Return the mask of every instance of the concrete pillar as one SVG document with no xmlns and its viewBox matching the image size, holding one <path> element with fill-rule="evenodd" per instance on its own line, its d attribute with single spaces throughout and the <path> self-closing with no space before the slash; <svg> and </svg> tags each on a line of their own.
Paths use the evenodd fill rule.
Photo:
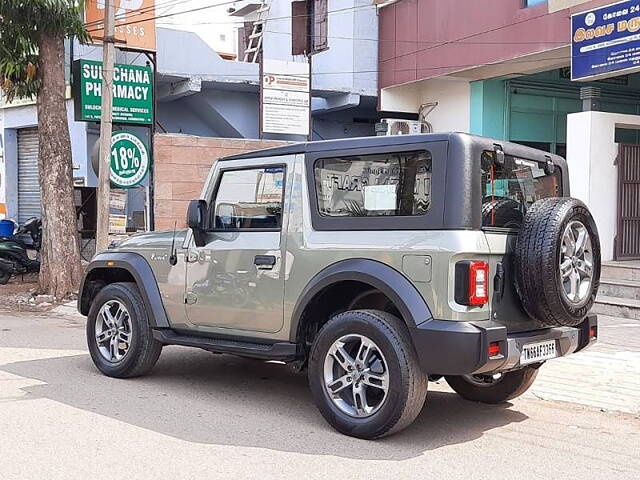
<svg viewBox="0 0 640 480">
<path fill-rule="evenodd" d="M 640 129 L 640 116 L 591 111 L 568 114 L 567 119 L 567 160 L 569 165 L 571 196 L 583 200 L 590 209 L 596 221 L 600 236 L 603 261 L 612 260 L 614 255 L 614 241 L 617 229 L 618 172 L 615 163 L 618 152 L 618 146 L 615 142 L 615 128 Z"/>
</svg>

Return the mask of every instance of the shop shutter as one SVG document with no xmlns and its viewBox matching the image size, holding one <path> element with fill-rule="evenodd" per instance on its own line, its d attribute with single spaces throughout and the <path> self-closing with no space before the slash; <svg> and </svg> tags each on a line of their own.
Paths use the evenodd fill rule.
<svg viewBox="0 0 640 480">
<path fill-rule="evenodd" d="M 18 221 L 21 223 L 27 219 L 34 216 L 41 217 L 41 198 L 39 185 L 38 162 L 38 128 L 18 129 Z"/>
</svg>

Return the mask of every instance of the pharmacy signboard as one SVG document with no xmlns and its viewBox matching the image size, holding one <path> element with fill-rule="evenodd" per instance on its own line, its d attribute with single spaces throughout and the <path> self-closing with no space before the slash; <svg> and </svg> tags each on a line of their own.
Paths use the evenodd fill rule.
<svg viewBox="0 0 640 480">
<path fill-rule="evenodd" d="M 152 68 L 147 66 L 116 64 L 114 70 L 113 95 L 113 107 L 112 122 L 117 123 L 142 124 L 151 124 L 153 117 L 153 75 Z M 96 122 L 100 121 L 101 112 L 102 74 L 102 62 L 87 60 L 75 60 L 74 65 L 74 72 L 73 93 L 75 108 L 75 121 L 89 121 Z"/>
<path fill-rule="evenodd" d="M 640 0 L 628 0 L 599 8 L 582 12 L 572 16 L 572 40 L 571 47 L 572 51 L 571 68 L 572 80 L 589 81 L 640 71 Z"/>
</svg>

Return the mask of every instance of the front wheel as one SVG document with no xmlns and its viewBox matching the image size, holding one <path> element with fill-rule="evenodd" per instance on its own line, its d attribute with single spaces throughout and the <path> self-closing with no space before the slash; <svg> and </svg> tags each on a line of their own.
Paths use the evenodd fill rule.
<svg viewBox="0 0 640 480">
<path fill-rule="evenodd" d="M 537 375 L 538 369 L 533 367 L 525 367 L 518 370 L 496 374 L 478 375 L 446 376 L 445 378 L 450 387 L 457 393 L 464 398 L 468 400 L 491 404 L 499 404 L 513 399 L 520 396 L 528 390 L 533 383 Z"/>
<path fill-rule="evenodd" d="M 105 375 L 118 378 L 127 378 L 146 374 L 153 368 L 161 352 L 162 344 L 153 338 L 149 320 L 140 292 L 135 283 L 114 283 L 106 286 L 99 291 L 92 304 L 87 319 L 87 341 L 90 354 L 95 365 Z"/>
<path fill-rule="evenodd" d="M 398 318 L 385 312 L 373 310 L 355 310 L 342 313 L 329 320 L 317 335 L 310 354 L 308 374 L 310 388 L 315 402 L 324 418 L 338 431 L 351 436 L 367 439 L 379 438 L 396 432 L 411 424 L 423 407 L 427 391 L 427 377 L 421 370 L 406 327 Z"/>
</svg>

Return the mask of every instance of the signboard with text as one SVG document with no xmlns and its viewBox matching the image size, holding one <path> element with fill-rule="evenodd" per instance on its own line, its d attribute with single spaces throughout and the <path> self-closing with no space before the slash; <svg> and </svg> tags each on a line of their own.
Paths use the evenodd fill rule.
<svg viewBox="0 0 640 480">
<path fill-rule="evenodd" d="M 263 61 L 263 72 L 261 84 L 261 132 L 266 133 L 309 136 L 310 128 L 310 67 L 308 62 L 292 62 L 268 60 Z"/>
<path fill-rule="evenodd" d="M 153 117 L 153 75 L 151 67 L 145 66 L 116 64 L 114 70 L 113 95 L 113 108 L 112 121 L 116 123 L 145 124 L 151 124 Z M 102 62 L 86 60 L 75 60 L 74 65 L 74 74 L 73 93 L 75 108 L 75 121 L 100 121 L 101 112 L 102 72 Z"/>
<path fill-rule="evenodd" d="M 116 131 L 112 133 L 111 150 L 111 165 L 110 180 L 113 185 L 119 188 L 132 188 L 138 186 L 144 179 L 149 171 L 150 163 L 150 157 L 148 149 L 143 140 L 133 132 L 125 131 Z"/>
<path fill-rule="evenodd" d="M 640 71 L 640 0 L 627 0 L 607 6 L 572 15 L 571 72 L 572 80 L 587 81 Z"/>
<path fill-rule="evenodd" d="M 155 12 L 155 0 L 112 0 L 115 4 L 115 37 L 117 41 L 117 46 L 132 49 L 152 51 L 156 51 Z M 85 22 L 93 43 L 101 43 L 104 36 L 104 24 L 105 0 L 85 0 Z"/>
</svg>

